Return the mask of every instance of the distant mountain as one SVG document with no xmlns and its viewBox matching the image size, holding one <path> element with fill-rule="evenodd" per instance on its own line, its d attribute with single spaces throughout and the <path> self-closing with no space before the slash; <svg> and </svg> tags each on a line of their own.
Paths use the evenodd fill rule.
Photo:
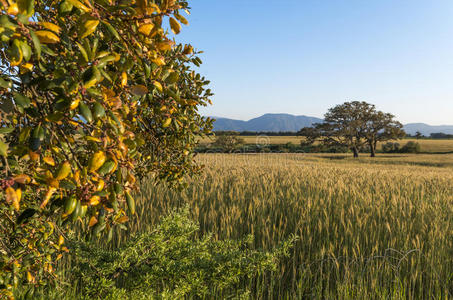
<svg viewBox="0 0 453 300">
<path fill-rule="evenodd" d="M 412 123 L 404 125 L 404 130 L 409 134 L 413 135 L 418 131 L 423 134 L 423 135 L 428 136 L 432 133 L 438 133 L 453 134 L 453 125 L 446 125 L 434 126 L 423 123 Z"/>
<path fill-rule="evenodd" d="M 297 132 L 304 127 L 312 126 L 313 123 L 322 122 L 322 119 L 314 117 L 302 116 L 298 116 L 287 114 L 266 114 L 264 115 L 247 121 L 228 119 L 229 118 L 212 117 L 217 120 L 214 123 L 214 131 L 266 131 L 270 132 L 289 131 Z"/>
<path fill-rule="evenodd" d="M 267 114 L 247 121 L 218 117 L 211 117 L 217 120 L 214 123 L 214 131 L 255 131 L 280 132 L 278 131 L 297 132 L 302 128 L 312 126 L 312 124 L 322 122 L 323 120 L 319 118 L 306 116 L 297 116 L 289 114 Z M 406 133 L 413 135 L 418 131 L 422 133 L 423 135 L 428 136 L 432 133 L 437 133 L 441 132 L 447 134 L 453 134 L 453 125 L 448 125 L 434 126 L 423 123 L 410 123 L 403 126 Z"/>
</svg>

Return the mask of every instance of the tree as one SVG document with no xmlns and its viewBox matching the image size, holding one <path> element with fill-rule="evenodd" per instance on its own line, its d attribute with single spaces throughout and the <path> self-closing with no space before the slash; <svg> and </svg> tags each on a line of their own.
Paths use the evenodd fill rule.
<svg viewBox="0 0 453 300">
<path fill-rule="evenodd" d="M 422 133 L 418 131 L 415 133 L 416 140 L 417 139 L 419 139 L 423 137 Z"/>
<path fill-rule="evenodd" d="M 319 127 L 304 127 L 296 134 L 299 136 L 305 137 L 304 138 L 301 142 L 301 146 L 303 147 L 305 146 L 309 146 L 313 145 L 316 141 L 321 135 L 320 130 L 317 128 Z"/>
<path fill-rule="evenodd" d="M 245 143 L 243 139 L 239 137 L 239 133 L 235 132 L 231 132 L 228 134 L 222 134 L 217 136 L 215 141 L 212 144 L 213 146 L 222 148 L 224 150 L 228 152 L 231 152 L 241 145 Z"/>
<path fill-rule="evenodd" d="M 94 236 L 124 222 L 136 212 L 133 194 L 138 188 L 138 182 L 150 174 L 176 184 L 181 183 L 185 175 L 197 172 L 200 167 L 194 162 L 192 153 L 198 136 L 210 132 L 212 121 L 201 116 L 196 109 L 210 103 L 211 90 L 204 88 L 210 82 L 192 70 L 192 64 L 199 66 L 201 62 L 191 45 L 176 44 L 166 27 L 167 21 L 173 33 L 178 34 L 187 21 L 182 13 L 188 9 L 188 2 L 183 0 L 132 1 L 94 0 L 35 1 L 31 0 L 10 1 L 0 0 L 0 60 L 0 126 L 1 186 L 4 192 L 0 196 L 0 297 L 11 294 L 14 288 L 25 283 L 34 286 L 54 277 L 54 263 L 68 250 L 64 244 L 66 232 L 76 223 Z"/>
<path fill-rule="evenodd" d="M 313 143 L 317 139 L 322 141 L 322 143 L 331 146 L 347 146 L 353 153 L 354 157 L 358 157 L 361 150 L 366 144 L 370 147 L 371 157 L 375 157 L 376 147 L 378 142 L 403 137 L 405 133 L 402 129 L 402 124 L 394 120 L 393 115 L 376 110 L 374 105 L 364 102 L 354 101 L 345 103 L 336 106 L 328 110 L 324 117 L 324 122 L 314 124 L 313 128 L 304 128 L 298 133 L 306 137 L 309 143 Z"/>
<path fill-rule="evenodd" d="M 375 111 L 374 105 L 369 105 L 373 108 L 370 115 L 366 117 L 367 119 L 365 123 L 364 137 L 367 142 L 370 149 L 371 157 L 375 157 L 377 145 L 378 142 L 399 139 L 404 137 L 405 133 L 403 129 L 403 125 L 399 122 L 395 120 L 393 115 L 389 113 L 384 113 L 380 111 Z"/>
</svg>

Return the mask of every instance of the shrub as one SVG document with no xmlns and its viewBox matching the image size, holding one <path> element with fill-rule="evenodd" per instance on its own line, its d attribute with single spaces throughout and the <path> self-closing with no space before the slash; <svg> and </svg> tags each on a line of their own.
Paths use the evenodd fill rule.
<svg viewBox="0 0 453 300">
<path fill-rule="evenodd" d="M 400 151 L 400 144 L 398 143 L 388 142 L 382 145 L 382 151 L 385 153 L 396 153 Z"/>
<path fill-rule="evenodd" d="M 416 142 L 410 141 L 406 143 L 400 150 L 401 153 L 419 153 L 420 151 L 420 144 Z"/>
<path fill-rule="evenodd" d="M 210 234 L 199 238 L 199 226 L 189 218 L 188 208 L 180 212 L 174 212 L 164 218 L 153 231 L 135 236 L 126 244 L 118 249 L 105 250 L 94 244 L 78 242 L 70 244 L 74 249 L 72 257 L 73 261 L 69 280 L 82 290 L 77 292 L 87 299 L 126 299 L 143 299 L 207 298 L 221 295 L 224 298 L 240 295 L 247 295 L 249 291 L 235 289 L 236 285 L 252 278 L 266 271 L 275 270 L 279 258 L 289 255 L 289 250 L 296 238 L 292 238 L 284 242 L 275 250 L 269 253 L 251 249 L 253 238 L 250 236 L 242 241 L 215 241 Z"/>
</svg>

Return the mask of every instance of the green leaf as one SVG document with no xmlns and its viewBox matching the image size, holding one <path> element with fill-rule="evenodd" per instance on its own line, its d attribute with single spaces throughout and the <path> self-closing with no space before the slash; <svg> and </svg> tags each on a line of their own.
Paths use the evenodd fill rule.
<svg viewBox="0 0 453 300">
<path fill-rule="evenodd" d="M 4 143 L 4 142 L 0 140 L 0 155 L 6 157 L 7 157 L 8 147 L 8 145 Z"/>
<path fill-rule="evenodd" d="M 30 35 L 32 39 L 37 56 L 38 60 L 40 60 L 41 52 L 41 44 L 39 39 L 36 34 L 35 34 L 33 30 L 30 30 Z"/>
<path fill-rule="evenodd" d="M 14 127 L 1 127 L 0 130 L 0 134 L 6 134 L 10 133 L 14 131 Z"/>
<path fill-rule="evenodd" d="M 10 81 L 5 80 L 2 78 L 0 78 L 0 87 L 5 89 L 13 87 L 12 86 L 12 82 Z"/>
<path fill-rule="evenodd" d="M 17 105 L 24 109 L 24 108 L 28 108 L 30 106 L 30 102 L 31 102 L 29 98 L 19 93 L 14 93 L 14 98 L 16 105 Z"/>
<path fill-rule="evenodd" d="M 117 31 L 116 30 L 112 25 L 105 21 L 102 21 L 102 22 L 106 27 L 109 32 L 118 40 L 120 40 L 120 37 Z"/>
</svg>

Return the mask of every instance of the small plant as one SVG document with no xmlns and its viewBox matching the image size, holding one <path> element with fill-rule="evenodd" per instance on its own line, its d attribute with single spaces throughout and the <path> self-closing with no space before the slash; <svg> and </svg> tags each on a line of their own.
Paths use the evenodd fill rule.
<svg viewBox="0 0 453 300">
<path fill-rule="evenodd" d="M 77 293 L 88 299 L 123 299 L 127 298 L 138 299 L 166 299 L 204 297 L 219 295 L 223 297 L 243 295 L 247 295 L 249 291 L 242 289 L 237 289 L 237 285 L 264 272 L 276 269 L 279 258 L 289 255 L 289 250 L 295 241 L 293 237 L 284 242 L 275 250 L 271 252 L 264 252 L 252 249 L 253 236 L 249 236 L 245 239 L 238 241 L 227 240 L 223 241 L 215 241 L 211 235 L 207 234 L 199 238 L 199 226 L 189 218 L 189 211 L 186 209 L 181 212 L 174 212 L 164 218 L 161 222 L 153 231 L 137 235 L 121 248 L 112 250 L 104 250 L 92 243 L 75 242 L 70 245 L 74 248 L 73 263 L 70 280 L 78 281 L 78 285 L 82 290 Z"/>
</svg>

